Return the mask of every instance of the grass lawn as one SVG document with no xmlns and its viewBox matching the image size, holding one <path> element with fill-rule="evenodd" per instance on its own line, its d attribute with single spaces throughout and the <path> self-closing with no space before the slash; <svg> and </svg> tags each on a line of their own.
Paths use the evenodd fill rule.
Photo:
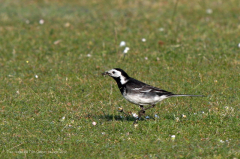
<svg viewBox="0 0 240 159">
<path fill-rule="evenodd" d="M 196 1 L 180 0 L 146 1 L 142 0 L 136 1 L 121 0 L 117 1 L 106 0 L 90 1 L 84 0 L 62 1 L 54 0 L 18 1 L 2 0 L 0 7 L 0 141 L 0 158 L 7 158 L 178 158 L 198 158 L 235 159 L 240 158 L 240 81 L 240 0 Z M 130 76 L 157 87 L 179 94 L 199 94 L 207 96 L 198 98 L 186 97 L 171 98 L 165 100 L 146 112 L 150 119 L 144 119 L 140 121 L 137 127 L 133 126 L 134 117 L 130 113 L 138 113 L 139 107 L 126 101 L 120 93 L 114 80 L 109 77 L 102 77 L 101 73 L 116 67 L 124 69 Z M 117 111 L 120 106 L 130 115 L 124 115 Z M 120 41 L 125 41 L 127 46 L 119 47 Z M 129 53 L 123 54 L 125 47 L 130 47 Z M 156 115 L 155 120 L 151 119 Z"/>
</svg>

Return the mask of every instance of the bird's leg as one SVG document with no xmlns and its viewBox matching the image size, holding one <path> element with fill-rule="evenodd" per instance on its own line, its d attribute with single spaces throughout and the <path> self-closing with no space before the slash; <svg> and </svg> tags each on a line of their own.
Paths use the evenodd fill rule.
<svg viewBox="0 0 240 159">
<path fill-rule="evenodd" d="M 146 108 L 144 108 L 141 104 L 140 107 L 141 109 L 138 113 L 138 117 L 134 122 L 133 124 L 137 124 L 138 120 L 140 120 L 141 116 L 145 114 L 145 110 L 155 107 L 155 104 L 154 104 L 150 106 Z"/>
<path fill-rule="evenodd" d="M 145 114 L 145 111 L 143 106 L 141 105 L 140 104 L 140 109 L 142 109 L 138 112 L 138 116 L 136 120 L 135 120 L 133 124 L 137 124 L 138 120 L 140 120 L 141 116 Z"/>
<path fill-rule="evenodd" d="M 152 108 L 156 107 L 155 106 L 155 104 L 154 104 L 150 106 L 144 109 L 143 110 L 145 114 L 145 110 Z M 153 118 L 154 120 L 156 119 L 154 118 Z"/>
<path fill-rule="evenodd" d="M 155 104 L 152 105 L 142 110 L 145 110 L 155 107 Z"/>
<path fill-rule="evenodd" d="M 141 105 L 139 106 L 141 110 L 145 109 L 143 108 L 145 107 Z"/>
<path fill-rule="evenodd" d="M 138 118 L 140 121 L 141 116 L 145 114 L 145 110 L 143 106 L 141 104 L 140 106 L 141 109 L 138 113 Z"/>
</svg>

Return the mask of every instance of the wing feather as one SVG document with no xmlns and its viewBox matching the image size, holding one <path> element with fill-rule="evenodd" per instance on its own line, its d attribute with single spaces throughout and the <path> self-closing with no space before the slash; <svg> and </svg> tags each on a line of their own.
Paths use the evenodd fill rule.
<svg viewBox="0 0 240 159">
<path fill-rule="evenodd" d="M 173 95 L 173 93 L 169 92 L 159 88 L 155 87 L 152 86 L 142 82 L 135 79 L 131 78 L 128 82 L 127 90 L 132 92 L 133 93 L 147 93 L 156 94 L 160 96 L 163 95 Z"/>
</svg>

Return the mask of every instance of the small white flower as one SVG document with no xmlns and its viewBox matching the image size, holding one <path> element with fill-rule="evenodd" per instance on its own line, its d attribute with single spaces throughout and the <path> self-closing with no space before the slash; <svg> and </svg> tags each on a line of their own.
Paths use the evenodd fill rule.
<svg viewBox="0 0 240 159">
<path fill-rule="evenodd" d="M 148 57 L 145 57 L 145 60 L 148 60 Z"/>
<path fill-rule="evenodd" d="M 163 32 L 164 30 L 164 28 L 159 28 L 159 31 Z"/>
<path fill-rule="evenodd" d="M 19 90 L 17 90 L 16 93 L 19 94 L 20 94 Z"/>
<path fill-rule="evenodd" d="M 240 42 L 238 45 L 239 49 L 240 47 Z"/>
<path fill-rule="evenodd" d="M 132 115 L 134 118 L 138 118 L 138 115 L 136 113 L 132 113 Z"/>
<path fill-rule="evenodd" d="M 94 125 L 98 124 L 94 121 L 92 123 L 92 125 L 96 126 Z"/>
<path fill-rule="evenodd" d="M 171 135 L 171 140 L 174 141 L 176 136 L 175 135 Z"/>
<path fill-rule="evenodd" d="M 146 42 L 146 39 L 144 38 L 142 38 L 142 42 Z"/>
<path fill-rule="evenodd" d="M 194 113 L 195 116 L 197 113 Z"/>
<path fill-rule="evenodd" d="M 126 42 L 125 41 L 121 41 L 119 45 L 121 47 L 126 46 Z"/>
<path fill-rule="evenodd" d="M 55 45 L 59 44 L 62 40 L 59 39 L 59 40 L 54 41 L 54 45 Z"/>
<path fill-rule="evenodd" d="M 124 51 L 122 52 L 126 54 L 126 52 L 127 54 L 130 49 L 129 47 L 125 47 Z"/>
<path fill-rule="evenodd" d="M 87 57 L 91 57 L 92 55 L 91 54 L 87 54 Z"/>
<path fill-rule="evenodd" d="M 103 132 L 100 134 L 104 135 L 107 133 Z"/>
<path fill-rule="evenodd" d="M 27 24 L 31 23 L 30 22 L 28 19 L 24 22 Z"/>
<path fill-rule="evenodd" d="M 138 124 L 134 124 L 134 128 L 137 128 L 138 126 Z"/>
<path fill-rule="evenodd" d="M 63 116 L 60 120 L 62 123 L 65 119 L 65 116 Z"/>
<path fill-rule="evenodd" d="M 225 143 L 223 142 L 225 141 L 221 140 L 218 142 Z"/>
<path fill-rule="evenodd" d="M 70 25 L 70 23 L 68 22 L 64 24 L 65 27 L 69 27 Z"/>
<path fill-rule="evenodd" d="M 213 10 L 212 12 L 212 9 L 207 9 L 206 12 L 208 14 L 212 14 Z"/>
<path fill-rule="evenodd" d="M 35 75 L 35 78 L 38 78 L 38 75 Z"/>
<path fill-rule="evenodd" d="M 202 111 L 202 115 L 203 114 L 206 112 Z"/>
<path fill-rule="evenodd" d="M 186 118 L 186 115 L 182 114 L 182 117 L 185 118 Z"/>
<path fill-rule="evenodd" d="M 175 118 L 176 122 L 179 122 L 180 121 L 179 117 L 177 117 Z"/>
<path fill-rule="evenodd" d="M 40 19 L 39 22 L 39 24 L 43 25 L 44 24 L 44 20 L 42 19 Z"/>
</svg>

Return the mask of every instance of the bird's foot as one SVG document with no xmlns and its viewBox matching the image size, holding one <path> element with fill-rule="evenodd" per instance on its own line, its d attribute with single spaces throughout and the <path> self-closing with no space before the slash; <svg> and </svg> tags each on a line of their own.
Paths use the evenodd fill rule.
<svg viewBox="0 0 240 159">
<path fill-rule="evenodd" d="M 139 118 L 143 115 L 145 115 L 145 110 L 140 110 L 138 113 L 138 118 Z"/>
</svg>

